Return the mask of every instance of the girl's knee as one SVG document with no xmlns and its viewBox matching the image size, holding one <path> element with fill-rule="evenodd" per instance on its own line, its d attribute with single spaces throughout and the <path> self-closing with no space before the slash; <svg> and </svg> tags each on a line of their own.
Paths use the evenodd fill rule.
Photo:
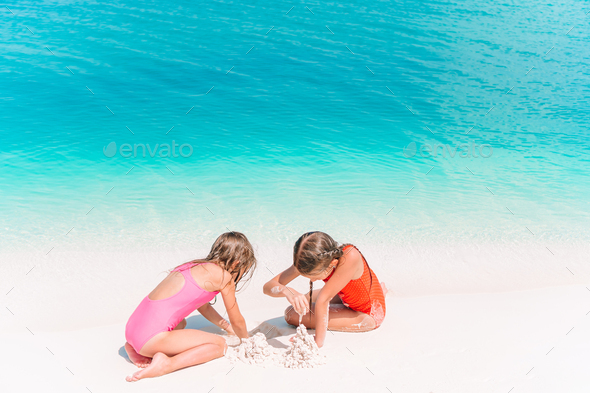
<svg viewBox="0 0 590 393">
<path fill-rule="evenodd" d="M 216 345 L 219 349 L 219 353 L 223 356 L 226 354 L 228 346 L 226 340 L 221 336 L 216 336 L 212 344 Z"/>
<path fill-rule="evenodd" d="M 359 331 L 365 332 L 366 331 L 370 331 L 376 329 L 378 326 L 375 319 L 372 316 L 366 315 L 361 322 L 357 325 L 359 329 Z"/>
<path fill-rule="evenodd" d="M 215 337 L 215 341 L 214 343 L 224 349 L 227 344 L 225 339 L 221 336 L 217 336 Z"/>
<path fill-rule="evenodd" d="M 287 323 L 292 325 L 295 324 L 295 314 L 297 317 L 297 323 L 298 321 L 298 314 L 295 312 L 293 307 L 291 306 L 290 306 L 285 309 L 284 316 L 285 320 Z"/>
</svg>

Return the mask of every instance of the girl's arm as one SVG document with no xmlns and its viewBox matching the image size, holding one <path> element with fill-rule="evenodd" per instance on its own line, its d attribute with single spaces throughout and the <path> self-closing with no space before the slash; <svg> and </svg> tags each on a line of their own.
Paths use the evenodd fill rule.
<svg viewBox="0 0 590 393">
<path fill-rule="evenodd" d="M 229 282 L 221 291 L 222 296 L 228 315 L 232 328 L 235 333 L 240 339 L 245 338 L 249 338 L 249 332 L 248 334 L 246 323 L 239 309 L 235 295 L 235 284 L 233 280 L 231 280 L 231 275 Z M 229 276 L 229 272 L 225 274 Z"/>
<path fill-rule="evenodd" d="M 292 266 L 287 269 L 266 283 L 263 288 L 264 295 L 265 294 L 272 297 L 286 297 L 288 301 L 292 304 L 295 311 L 302 315 L 303 315 L 307 312 L 308 302 L 306 297 L 294 289 L 286 286 L 290 282 L 300 275 L 294 266 Z"/>
<path fill-rule="evenodd" d="M 342 258 L 335 270 L 333 275 L 326 283 L 320 292 L 315 303 L 315 315 L 316 325 L 315 340 L 318 347 L 323 347 L 328 325 L 329 309 L 330 300 L 352 280 L 356 274 L 359 267 L 359 263 L 362 264 L 362 255 L 354 248 Z"/>
<path fill-rule="evenodd" d="M 206 303 L 206 304 L 199 308 L 198 309 L 199 313 L 209 321 L 230 334 L 235 334 L 230 324 L 212 307 L 210 303 Z"/>
</svg>

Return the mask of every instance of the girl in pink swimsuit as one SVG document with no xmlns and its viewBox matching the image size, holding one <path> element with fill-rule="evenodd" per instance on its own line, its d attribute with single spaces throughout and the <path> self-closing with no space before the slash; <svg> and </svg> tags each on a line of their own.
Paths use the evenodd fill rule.
<svg viewBox="0 0 590 393">
<path fill-rule="evenodd" d="M 245 321 L 239 310 L 235 296 L 236 286 L 241 279 L 253 272 L 256 262 L 252 247 L 244 234 L 237 232 L 227 232 L 217 238 L 206 258 L 189 262 L 176 267 L 149 295 L 145 297 L 133 313 L 126 326 L 125 334 L 127 342 L 125 348 L 130 360 L 142 369 L 127 377 L 127 381 L 136 381 L 140 379 L 159 376 L 187 367 L 207 362 L 224 355 L 227 348 L 226 341 L 222 336 L 194 329 L 183 330 L 186 324 L 185 318 L 196 309 L 207 319 L 230 334 L 234 334 L 241 338 L 249 338 Z M 209 303 L 220 292 L 231 323 L 226 322 Z"/>
</svg>

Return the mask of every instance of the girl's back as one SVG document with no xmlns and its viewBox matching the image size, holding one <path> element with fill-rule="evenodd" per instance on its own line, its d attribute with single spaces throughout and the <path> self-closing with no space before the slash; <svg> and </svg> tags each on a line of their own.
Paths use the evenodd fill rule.
<svg viewBox="0 0 590 393">
<path fill-rule="evenodd" d="M 189 266 L 190 274 L 199 287 L 206 291 L 211 292 L 219 291 L 222 288 L 224 280 L 224 270 L 215 264 L 211 263 L 202 263 L 202 261 L 195 261 L 195 263 L 190 262 L 179 266 L 171 271 L 169 275 L 156 286 L 156 288 L 148 295 L 151 300 L 161 300 L 172 296 L 180 291 L 184 285 L 185 281 L 184 275 L 179 270 L 179 268 L 185 269 L 188 264 L 193 264 Z"/>
<path fill-rule="evenodd" d="M 196 309 L 209 302 L 219 293 L 211 281 L 215 279 L 216 273 L 223 278 L 222 269 L 212 263 L 198 265 L 191 262 L 176 267 L 148 296 L 146 296 L 131 316 L 127 324 L 125 333 L 127 340 L 138 353 L 148 340 L 160 332 L 173 330 L 182 320 Z M 212 290 L 207 290 L 203 286 Z"/>
</svg>

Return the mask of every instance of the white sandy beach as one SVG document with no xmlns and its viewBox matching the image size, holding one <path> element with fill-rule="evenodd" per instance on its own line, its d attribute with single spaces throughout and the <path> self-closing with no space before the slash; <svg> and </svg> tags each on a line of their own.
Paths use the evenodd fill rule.
<svg viewBox="0 0 590 393">
<path fill-rule="evenodd" d="M 55 392 L 157 392 L 189 389 L 196 392 L 267 391 L 351 392 L 356 391 L 397 392 L 508 392 L 513 388 L 512 392 L 587 392 L 590 382 L 590 292 L 583 283 L 519 291 L 408 296 L 397 294 L 395 286 L 387 299 L 387 318 L 378 330 L 362 334 L 340 333 L 329 334 L 322 352 L 327 356 L 327 365 L 315 369 L 293 370 L 270 366 L 265 368 L 238 363 L 232 364 L 225 358 L 158 378 L 129 383 L 124 378 L 137 369 L 126 359 L 123 349 L 126 318 L 151 286 L 162 277 L 159 268 L 137 273 L 126 288 L 121 277 L 114 277 L 111 283 L 104 277 L 92 277 L 92 268 L 71 267 L 67 275 L 53 276 L 52 285 L 43 284 L 49 267 L 45 265 L 32 272 L 7 296 L 14 296 L 12 305 L 5 303 L 0 311 L 0 344 L 5 352 L 0 361 L 0 392 L 34 391 Z M 238 297 L 241 309 L 252 332 L 269 330 L 271 325 L 277 327 L 268 336 L 272 346 L 285 347 L 295 330 L 284 322 L 282 316 L 287 301 L 263 296 L 260 287 L 266 276 L 259 273 Z M 196 312 L 188 318 L 188 328 L 200 328 L 222 334 Z M 45 298 L 38 289 L 64 287 L 62 292 L 48 292 Z M 123 270 L 127 274 L 138 267 L 133 259 Z M 118 294 L 119 298 L 109 297 L 109 286 Z M 304 290 L 308 282 L 300 281 L 294 284 Z M 111 307 L 113 318 L 104 318 Z M 102 299 L 96 293 L 106 291 Z M 220 301 L 216 307 L 223 313 Z"/>
<path fill-rule="evenodd" d="M 314 392 L 392 391 L 409 392 L 507 392 L 514 386 L 513 392 L 586 392 L 590 382 L 590 318 L 587 314 L 590 294 L 585 287 L 573 286 L 530 291 L 495 294 L 451 295 L 398 299 L 388 298 L 388 317 L 380 329 L 371 333 L 357 334 L 336 333 L 330 336 L 322 351 L 327 357 L 327 365 L 309 370 L 295 370 L 272 367 L 265 368 L 238 363 L 233 365 L 225 358 L 158 378 L 128 384 L 123 378 L 137 369 L 127 361 L 121 348 L 124 323 L 90 329 L 49 333 L 37 332 L 29 333 L 24 326 L 17 330 L 17 316 L 3 314 L 3 324 L 12 326 L 0 339 L 5 355 L 2 359 L 2 391 L 82 392 L 88 389 L 93 392 L 153 392 L 190 389 L 199 392 L 261 391 Z M 268 340 L 274 346 L 287 345 L 287 337 L 295 332 L 280 319 L 283 304 L 272 299 L 243 306 L 250 325 L 266 331 L 271 323 L 283 336 Z M 189 317 L 189 327 L 201 327 L 211 331 L 216 330 L 199 315 Z M 263 317 L 269 313 L 261 307 L 266 305 L 279 316 L 268 321 Z"/>
<path fill-rule="evenodd" d="M 428 1 L 270 2 L 16 1 L 2 6 L 0 69 L 0 393 L 590 393 L 590 1 Z M 124 351 L 125 325 L 138 305 L 174 267 L 206 256 L 222 232 L 242 231 L 252 245 L 258 264 L 249 283 L 238 283 L 237 302 L 255 342 L 276 365 L 261 366 L 231 361 L 232 355 L 156 378 L 130 383 L 125 378 L 138 370 Z M 329 332 L 320 351 L 325 357 L 325 364 L 307 369 L 279 367 L 318 364 L 324 360 L 303 330 L 284 322 L 285 299 L 263 295 L 263 285 L 293 264 L 293 245 L 307 231 L 324 231 L 340 244 L 354 244 L 389 292 L 384 323 L 371 333 Z M 187 329 L 202 329 L 240 344 L 196 312 L 187 317 Z M 309 281 L 299 277 L 288 284 L 303 294 L 309 290 Z M 220 295 L 212 306 L 227 317 Z M 245 358 L 244 344 L 232 356 Z M 293 353 L 313 354 L 302 362 Z"/>
</svg>

